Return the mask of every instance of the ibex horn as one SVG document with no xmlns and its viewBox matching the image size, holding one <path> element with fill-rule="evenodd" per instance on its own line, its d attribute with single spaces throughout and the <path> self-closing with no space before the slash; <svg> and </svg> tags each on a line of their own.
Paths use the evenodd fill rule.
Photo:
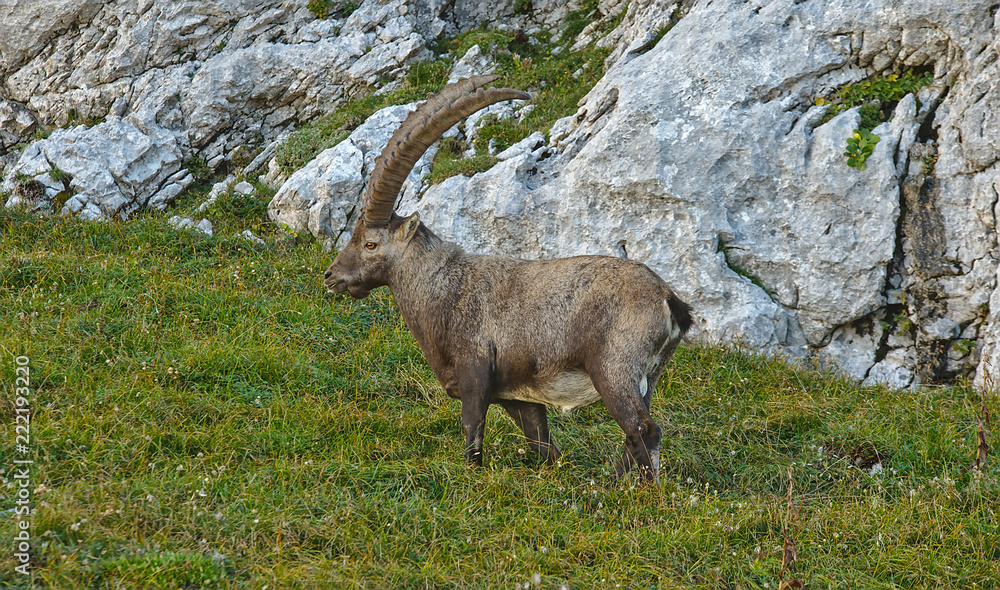
<svg viewBox="0 0 1000 590">
<path fill-rule="evenodd" d="M 367 227 L 379 227 L 387 225 L 395 208 L 395 202 L 403 183 L 417 161 L 442 134 L 463 118 L 491 104 L 510 99 L 531 99 L 527 93 L 510 88 L 481 88 L 497 79 L 497 75 L 466 77 L 443 88 L 439 94 L 432 94 L 409 115 L 394 133 L 376 161 L 374 169 L 367 184 L 362 207 L 362 216 Z"/>
</svg>

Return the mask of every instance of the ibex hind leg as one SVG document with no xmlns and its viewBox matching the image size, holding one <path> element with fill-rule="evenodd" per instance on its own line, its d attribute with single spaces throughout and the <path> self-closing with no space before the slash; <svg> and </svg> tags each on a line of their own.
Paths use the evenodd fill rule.
<svg viewBox="0 0 1000 590">
<path fill-rule="evenodd" d="M 617 363 L 604 361 L 588 368 L 588 373 L 611 415 L 625 433 L 624 452 L 616 467 L 616 477 L 620 477 L 629 472 L 634 465 L 638 466 L 644 479 L 649 482 L 655 482 L 658 476 L 661 429 L 651 418 L 640 384 L 647 376 L 623 360 Z"/>
<path fill-rule="evenodd" d="M 552 441 L 547 421 L 546 407 L 541 404 L 515 400 L 499 400 L 500 404 L 524 433 L 530 448 L 549 464 L 553 464 L 560 454 Z"/>
</svg>

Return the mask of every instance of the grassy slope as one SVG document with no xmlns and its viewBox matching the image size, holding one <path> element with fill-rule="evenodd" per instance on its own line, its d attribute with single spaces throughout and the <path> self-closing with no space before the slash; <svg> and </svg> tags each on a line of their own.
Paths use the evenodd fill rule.
<svg viewBox="0 0 1000 590">
<path fill-rule="evenodd" d="M 29 355 L 34 386 L 32 440 L 35 457 L 35 586 L 63 588 L 262 587 L 511 587 L 540 573 L 542 587 L 696 587 L 777 588 L 790 466 L 797 510 L 788 523 L 798 545 L 795 575 L 813 587 L 996 587 L 1000 582 L 1000 534 L 997 527 L 998 475 L 994 456 L 983 478 L 971 477 L 976 395 L 963 387 L 902 393 L 853 386 L 842 380 L 718 347 L 682 347 L 658 387 L 652 411 L 667 433 L 660 487 L 606 486 L 622 434 L 599 405 L 551 419 L 566 460 L 560 468 L 541 467 L 528 455 L 517 428 L 500 412 L 490 412 L 486 468 L 472 470 L 461 459 L 460 407 L 440 390 L 384 289 L 362 302 L 321 293 L 320 276 L 332 257 L 312 245 L 298 245 L 260 226 L 260 204 L 216 208 L 216 237 L 171 231 L 162 215 L 150 214 L 126 224 L 99 224 L 0 212 L 0 415 L 4 469 L 13 455 L 13 356 Z M 825 443 L 849 450 L 866 443 L 889 457 L 878 477 L 818 450 Z M 9 542 L 0 555 L 0 587 L 30 587 L 27 580 L 14 576 Z M 268 248 L 254 247 L 236 234 L 249 226 L 267 239 Z M 14 520 L 0 512 L 0 539 L 14 538 Z"/>
</svg>

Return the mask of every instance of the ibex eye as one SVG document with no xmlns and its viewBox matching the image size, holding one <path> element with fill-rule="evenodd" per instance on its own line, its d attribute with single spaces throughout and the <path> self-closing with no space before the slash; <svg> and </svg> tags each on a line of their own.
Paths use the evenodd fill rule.
<svg viewBox="0 0 1000 590">
<path fill-rule="evenodd" d="M 372 242 L 368 242 L 365 244 L 365 248 L 369 250 L 373 250 L 377 248 L 377 244 Z"/>
</svg>

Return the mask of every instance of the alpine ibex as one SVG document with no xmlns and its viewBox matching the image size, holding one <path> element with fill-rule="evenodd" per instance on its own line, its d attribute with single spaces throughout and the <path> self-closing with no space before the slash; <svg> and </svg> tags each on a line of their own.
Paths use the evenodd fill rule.
<svg viewBox="0 0 1000 590">
<path fill-rule="evenodd" d="M 645 264 L 616 257 L 586 256 L 531 262 L 505 256 L 468 254 L 458 245 L 441 240 L 413 214 L 405 218 L 395 214 L 395 203 L 401 186 L 417 160 L 450 126 L 483 107 L 504 100 L 531 97 L 519 90 L 482 87 L 498 76 L 478 76 L 461 80 L 432 95 L 404 120 L 380 155 L 366 187 L 360 215 L 350 240 L 324 274 L 326 288 L 362 299 L 379 286 L 389 286 L 407 326 L 448 395 L 461 400 L 467 459 L 481 466 L 485 420 L 490 403 L 500 404 L 523 431 L 531 449 L 551 464 L 559 455 L 548 430 L 546 406 L 567 410 L 601 400 L 625 433 L 625 452 L 615 468 L 619 477 L 637 463 L 648 481 L 657 480 L 661 431 L 648 412 L 657 379 L 691 323 L 690 308 Z"/>
</svg>

